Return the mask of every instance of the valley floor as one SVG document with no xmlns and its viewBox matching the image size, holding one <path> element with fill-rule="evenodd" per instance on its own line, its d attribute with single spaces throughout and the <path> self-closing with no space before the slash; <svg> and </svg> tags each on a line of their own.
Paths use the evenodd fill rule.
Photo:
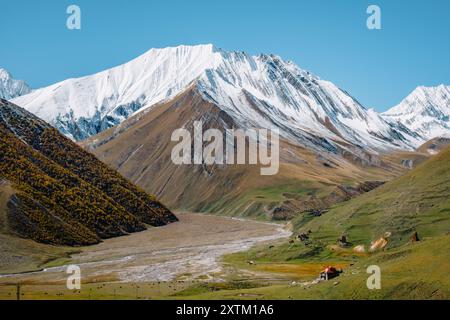
<svg viewBox="0 0 450 320">
<path fill-rule="evenodd" d="M 75 264 L 81 268 L 83 284 L 101 283 L 119 283 L 123 287 L 127 287 L 129 283 L 144 285 L 148 283 L 164 282 L 169 283 L 186 283 L 209 280 L 223 282 L 228 276 L 228 271 L 223 269 L 219 260 L 223 255 L 250 249 L 254 244 L 287 237 L 291 234 L 283 225 L 200 214 L 186 213 L 181 213 L 177 215 L 181 221 L 163 227 L 153 228 L 126 236 L 106 240 L 98 245 L 79 248 L 78 253 L 55 260 L 41 266 L 43 270 L 19 274 L 6 274 L 0 275 L 0 298 L 9 298 L 11 288 L 15 290 L 15 284 L 20 283 L 22 287 L 22 293 L 27 294 L 26 286 L 32 285 L 33 289 L 44 294 L 46 286 L 53 286 L 62 287 L 63 292 L 67 277 L 66 270 L 68 264 Z"/>
<path fill-rule="evenodd" d="M 398 247 L 371 254 L 357 254 L 348 249 L 336 250 L 333 246 L 321 245 L 318 240 L 307 246 L 299 241 L 288 241 L 291 232 L 283 225 L 198 214 L 186 213 L 178 215 L 180 222 L 127 236 L 107 240 L 98 245 L 80 248 L 78 253 L 43 265 L 44 271 L 15 275 L 0 275 L 0 299 L 16 299 L 18 283 L 21 299 L 449 299 L 450 277 L 448 271 L 450 255 L 450 242 L 449 235 L 425 238 L 416 243 L 407 243 Z M 66 285 L 66 267 L 69 263 L 81 266 L 82 278 L 82 290 L 67 290 Z M 381 290 L 369 290 L 366 285 L 369 275 L 366 270 L 369 265 L 378 265 L 381 270 Z M 317 282 L 318 273 L 327 265 L 332 265 L 344 271 L 340 276 L 329 281 Z"/>
</svg>

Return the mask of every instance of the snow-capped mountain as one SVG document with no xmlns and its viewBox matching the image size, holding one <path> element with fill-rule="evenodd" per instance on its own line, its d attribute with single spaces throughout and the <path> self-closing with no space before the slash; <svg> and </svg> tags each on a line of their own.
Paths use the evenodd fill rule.
<svg viewBox="0 0 450 320">
<path fill-rule="evenodd" d="M 22 80 L 17 80 L 13 79 L 12 75 L 6 70 L 0 67 L 0 98 L 4 99 L 9 100 L 22 95 L 27 94 L 31 92 L 31 88 Z"/>
<path fill-rule="evenodd" d="M 135 113 L 171 99 L 189 88 L 195 87 L 205 99 L 217 105 L 243 127 L 279 128 L 283 136 L 300 144 L 307 145 L 312 136 L 321 138 L 325 146 L 333 143 L 350 144 L 367 149 L 412 148 L 424 142 L 400 123 L 385 121 L 377 112 L 363 108 L 353 97 L 330 82 L 323 80 L 289 62 L 283 61 L 279 56 L 267 55 L 251 56 L 243 52 L 227 52 L 210 45 L 183 46 L 160 49 L 152 49 L 139 57 L 123 65 L 93 75 L 75 79 L 69 79 L 18 98 L 14 102 L 53 124 L 63 133 L 75 140 L 81 140 L 98 133 L 125 120 Z"/>
<path fill-rule="evenodd" d="M 411 130 L 421 135 L 426 141 L 438 137 L 450 137 L 450 86 L 440 85 L 436 87 L 426 87 L 422 86 L 418 87 L 399 104 L 382 114 L 384 118 L 390 122 L 399 122 Z"/>
<path fill-rule="evenodd" d="M 121 122 L 143 107 L 147 107 L 175 96 L 186 88 L 194 80 L 198 78 L 206 69 L 213 68 L 217 62 L 213 60 L 219 55 L 212 53 L 212 46 L 196 46 L 192 47 L 182 46 L 177 48 L 153 49 L 125 64 L 93 75 L 75 79 L 69 79 L 42 89 L 37 90 L 30 94 L 16 99 L 15 103 L 25 108 L 56 126 L 63 133 L 76 140 L 83 139 Z"/>
<path fill-rule="evenodd" d="M 240 52 L 220 52 L 223 59 L 216 68 L 207 70 L 197 83 L 199 89 L 206 97 L 242 123 L 243 127 L 253 127 L 278 128 L 293 141 L 301 141 L 310 134 L 329 140 L 350 143 L 365 148 L 382 149 L 395 147 L 408 148 L 417 143 L 418 138 L 404 127 L 385 122 L 375 110 L 367 110 L 355 99 L 332 83 L 321 79 L 307 71 L 301 69 L 291 62 L 285 62 L 280 57 L 273 55 L 250 56 Z"/>
</svg>

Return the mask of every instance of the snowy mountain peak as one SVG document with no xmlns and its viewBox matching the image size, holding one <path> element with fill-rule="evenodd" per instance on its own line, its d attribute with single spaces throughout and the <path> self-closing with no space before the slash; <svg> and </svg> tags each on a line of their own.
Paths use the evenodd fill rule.
<svg viewBox="0 0 450 320">
<path fill-rule="evenodd" d="M 69 79 L 18 98 L 14 102 L 56 126 L 60 131 L 75 140 L 81 140 L 122 122 L 135 113 L 171 99 L 193 86 L 207 100 L 213 103 L 233 118 L 241 127 L 279 128 L 281 135 L 300 145 L 320 144 L 328 148 L 335 143 L 346 145 L 350 144 L 369 149 L 411 148 L 422 142 L 402 126 L 385 121 L 378 113 L 366 110 L 353 97 L 330 82 L 323 80 L 274 54 L 262 54 L 253 56 L 241 51 L 227 51 L 208 45 L 182 46 L 150 50 L 130 62 L 93 75 L 75 79 Z"/>
<path fill-rule="evenodd" d="M 148 107 L 171 98 L 186 88 L 207 69 L 214 68 L 221 56 L 212 45 L 200 45 L 198 46 L 182 46 L 159 49 L 152 49 L 127 63 L 92 75 L 74 79 L 69 79 L 35 91 L 28 95 L 16 99 L 15 103 L 27 109 L 38 116 L 50 122 L 68 136 L 76 140 L 81 140 L 121 122 L 142 108 Z"/>
<path fill-rule="evenodd" d="M 0 98 L 8 100 L 29 93 L 31 90 L 29 86 L 25 82 L 21 80 L 17 80 L 13 79 L 12 75 L 5 69 L 0 67 Z"/>
<path fill-rule="evenodd" d="M 162 54 L 166 55 L 172 53 L 179 53 L 200 52 L 210 52 L 210 53 L 218 50 L 214 45 L 209 43 L 209 44 L 187 45 L 182 45 L 160 48 L 152 48 L 142 55 L 152 54 L 155 53 Z"/>
<path fill-rule="evenodd" d="M 411 130 L 418 133 L 426 140 L 441 136 L 448 136 L 450 132 L 450 87 L 442 84 L 434 87 L 419 86 L 412 92 L 398 105 L 383 113 L 383 117 L 387 120 L 400 122 Z"/>
<path fill-rule="evenodd" d="M 11 74 L 5 69 L 0 67 L 0 80 L 5 80 L 9 78 L 12 78 Z"/>
</svg>

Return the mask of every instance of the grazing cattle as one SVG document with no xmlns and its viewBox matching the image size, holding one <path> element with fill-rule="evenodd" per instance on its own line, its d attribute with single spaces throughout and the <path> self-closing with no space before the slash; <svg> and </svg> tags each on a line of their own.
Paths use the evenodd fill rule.
<svg viewBox="0 0 450 320">
<path fill-rule="evenodd" d="M 351 247 L 352 245 L 348 240 L 346 235 L 342 235 L 338 240 L 338 243 L 340 247 L 345 248 Z"/>
<path fill-rule="evenodd" d="M 298 239 L 302 241 L 305 241 L 309 239 L 309 236 L 305 233 L 300 234 L 298 235 Z"/>
<path fill-rule="evenodd" d="M 413 232 L 415 233 L 410 237 L 411 242 L 415 242 L 420 241 L 419 237 L 417 232 Z"/>
</svg>

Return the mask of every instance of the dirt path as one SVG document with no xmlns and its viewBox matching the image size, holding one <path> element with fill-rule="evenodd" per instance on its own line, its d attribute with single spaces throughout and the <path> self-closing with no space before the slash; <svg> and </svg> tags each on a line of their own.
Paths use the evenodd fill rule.
<svg viewBox="0 0 450 320">
<path fill-rule="evenodd" d="M 82 248 L 81 253 L 74 255 L 69 263 L 80 266 L 83 280 L 90 279 L 94 280 L 102 279 L 114 281 L 133 282 L 168 281 L 178 278 L 191 279 L 199 277 L 219 277 L 222 270 L 219 258 L 225 254 L 246 250 L 258 243 L 290 236 L 290 232 L 279 225 L 224 217 L 188 213 L 178 214 L 180 221 L 164 227 L 154 228 L 127 236 L 107 240 L 98 245 Z M 48 283 L 64 281 L 66 277 L 66 266 L 45 269 L 44 271 L 20 275 L 8 275 L 0 277 L 0 283 L 20 280 L 36 283 Z"/>
</svg>

